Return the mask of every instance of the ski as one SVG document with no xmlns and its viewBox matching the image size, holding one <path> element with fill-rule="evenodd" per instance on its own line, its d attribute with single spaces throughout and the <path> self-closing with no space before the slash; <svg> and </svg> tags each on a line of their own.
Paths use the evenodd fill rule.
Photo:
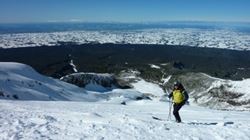
<svg viewBox="0 0 250 140">
<path fill-rule="evenodd" d="M 151 117 L 156 120 L 163 121 L 163 119 L 153 116 Z"/>
</svg>

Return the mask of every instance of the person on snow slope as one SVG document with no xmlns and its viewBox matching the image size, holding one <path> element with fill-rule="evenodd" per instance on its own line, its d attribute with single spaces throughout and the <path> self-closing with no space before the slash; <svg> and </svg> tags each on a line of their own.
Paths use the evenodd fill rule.
<svg viewBox="0 0 250 140">
<path fill-rule="evenodd" d="M 179 82 L 175 82 L 174 85 L 173 91 L 169 94 L 168 98 L 172 98 L 173 104 L 173 114 L 175 117 L 177 123 L 180 123 L 181 122 L 181 118 L 179 114 L 179 111 L 183 105 L 187 102 L 189 97 L 185 89 L 181 83 Z"/>
</svg>

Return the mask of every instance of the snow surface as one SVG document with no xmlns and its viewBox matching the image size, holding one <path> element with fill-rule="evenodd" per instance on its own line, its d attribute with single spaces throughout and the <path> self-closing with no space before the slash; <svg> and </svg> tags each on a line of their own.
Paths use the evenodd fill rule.
<svg viewBox="0 0 250 140">
<path fill-rule="evenodd" d="M 161 80 L 162 81 L 162 85 L 166 85 L 169 81 L 171 79 L 172 75 L 169 76 L 165 78 L 163 76 Z"/>
<path fill-rule="evenodd" d="M 128 89 L 124 90 L 118 89 L 112 89 L 108 90 L 100 85 L 91 83 L 86 86 L 86 88 L 80 88 L 74 85 L 55 79 L 44 76 L 37 73 L 34 69 L 27 65 L 18 63 L 6 62 L 0 62 L 0 99 L 12 99 L 12 101 L 16 97 L 20 100 L 27 100 L 50 101 L 89 101 L 87 102 L 102 100 L 108 100 L 111 98 L 119 98 L 121 102 L 129 100 L 134 100 L 138 97 L 142 96 L 143 94 L 133 89 Z M 108 78 L 110 74 L 98 74 Z"/>
<path fill-rule="evenodd" d="M 161 67 L 153 64 L 150 64 L 150 67 L 154 69 L 161 69 Z"/>
<path fill-rule="evenodd" d="M 72 42 L 77 44 L 94 43 L 104 43 L 127 44 L 157 44 L 178 45 L 182 45 L 200 47 L 223 48 L 237 50 L 250 50 L 250 34 L 227 29 L 216 29 L 210 30 L 191 28 L 185 28 L 181 29 L 175 28 L 169 29 L 153 29 L 118 31 L 72 31 L 58 32 L 42 33 L 27 33 L 5 34 L 0 34 L 0 48 L 7 48 L 30 47 L 41 46 L 45 45 L 52 46 L 60 44 L 59 42 Z"/>
<path fill-rule="evenodd" d="M 212 86 L 211 85 L 211 89 L 213 87 L 219 87 L 221 85 L 227 85 L 227 91 L 230 91 L 236 93 L 243 94 L 243 96 L 239 97 L 239 99 L 237 100 L 241 101 L 250 102 L 250 79 L 245 79 L 241 81 L 224 80 L 221 80 L 214 82 Z"/>
<path fill-rule="evenodd" d="M 78 72 L 78 71 L 73 61 L 74 60 L 70 60 L 70 66 L 74 67 L 73 68 L 73 70 L 75 73 Z"/>
<path fill-rule="evenodd" d="M 232 86 L 230 89 L 231 91 L 240 93 L 244 93 L 244 97 L 243 95 L 241 98 L 246 100 L 250 100 L 250 89 L 249 91 L 250 87 L 250 79 L 245 79 L 241 81 L 230 81 L 230 83 Z"/>
<path fill-rule="evenodd" d="M 139 79 L 141 80 L 136 81 L 138 82 L 132 83 L 132 85 L 134 88 L 136 90 L 142 93 L 152 94 L 152 95 L 160 97 L 164 95 L 165 94 L 162 88 L 157 84 L 152 83 L 148 82 L 143 79 Z"/>
<path fill-rule="evenodd" d="M 173 120 L 173 115 L 171 121 L 167 121 L 169 108 L 168 103 L 151 101 L 131 101 L 126 106 L 114 103 L 104 102 L 87 102 L 37 101 L 0 101 L 0 139 L 4 140 L 29 139 L 43 140 L 46 139 L 68 139 L 101 140 L 105 139 L 114 140 L 155 140 L 178 139 L 192 140 L 196 139 L 209 140 L 223 140 L 221 139 L 233 140 L 237 139 L 244 140 L 249 140 L 250 136 L 250 117 L 249 119 L 250 112 L 219 111 L 190 106 L 184 106 L 180 112 L 184 123 L 177 124 Z M 163 119 L 163 121 L 152 119 L 153 116 Z"/>
<path fill-rule="evenodd" d="M 0 91 L 4 94 L 4 98 L 2 95 L 0 98 L 8 99 L 15 95 L 20 99 L 23 100 L 65 100 L 76 101 L 81 100 L 81 101 L 85 100 L 90 101 L 96 101 L 97 99 L 96 97 L 90 94 L 85 90 L 76 86 L 66 83 L 56 79 L 49 78 L 38 73 L 32 68 L 31 67 L 24 64 L 7 62 L 0 62 Z M 9 98 L 6 96 L 10 96 Z"/>
<path fill-rule="evenodd" d="M 142 79 L 133 84 L 134 89 L 114 89 L 108 92 L 93 92 L 50 78 L 41 75 L 36 72 L 30 67 L 26 65 L 18 63 L 9 63 L 0 62 L 0 90 L 4 97 L 0 95 L 0 99 L 13 99 L 11 100 L 0 100 L 0 139 L 4 140 L 31 139 L 43 140 L 46 139 L 82 139 L 86 140 L 91 139 L 95 139 L 100 140 L 107 139 L 126 140 L 124 139 L 139 140 L 146 140 L 185 139 L 189 140 L 197 139 L 208 140 L 213 139 L 217 140 L 226 139 L 231 139 L 250 140 L 250 111 L 229 111 L 215 110 L 198 107 L 193 103 L 189 106 L 185 105 L 180 112 L 183 123 L 175 123 L 172 115 L 172 119 L 168 121 L 169 107 L 169 102 L 161 102 L 157 99 L 136 101 L 135 99 L 145 93 L 151 93 L 158 96 L 165 94 L 157 84 L 149 83 Z M 249 78 L 242 81 L 224 81 L 232 84 L 231 88 L 240 92 L 247 89 L 246 98 L 249 98 Z M 5 97 L 6 94 L 11 95 L 18 95 L 19 100 Z M 151 118 L 154 116 L 163 120 L 158 120 Z M 216 86 L 215 82 L 212 86 Z M 123 101 L 125 105 L 121 104 Z"/>
</svg>

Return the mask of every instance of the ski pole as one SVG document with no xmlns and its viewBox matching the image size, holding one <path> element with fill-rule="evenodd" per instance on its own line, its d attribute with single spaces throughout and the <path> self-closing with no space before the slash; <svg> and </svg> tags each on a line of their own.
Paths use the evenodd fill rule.
<svg viewBox="0 0 250 140">
<path fill-rule="evenodd" d="M 169 111 L 168 120 L 171 120 L 171 115 L 172 103 L 173 102 L 169 101 Z"/>
</svg>

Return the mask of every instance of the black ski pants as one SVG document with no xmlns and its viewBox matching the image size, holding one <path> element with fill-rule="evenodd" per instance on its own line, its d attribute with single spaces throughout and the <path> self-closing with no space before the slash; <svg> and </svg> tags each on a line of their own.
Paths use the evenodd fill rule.
<svg viewBox="0 0 250 140">
<path fill-rule="evenodd" d="M 174 108 L 173 111 L 173 115 L 174 115 L 177 122 L 181 122 L 181 118 L 179 114 L 179 111 L 181 108 L 185 103 L 182 103 L 178 104 L 174 103 L 173 108 Z"/>
</svg>

